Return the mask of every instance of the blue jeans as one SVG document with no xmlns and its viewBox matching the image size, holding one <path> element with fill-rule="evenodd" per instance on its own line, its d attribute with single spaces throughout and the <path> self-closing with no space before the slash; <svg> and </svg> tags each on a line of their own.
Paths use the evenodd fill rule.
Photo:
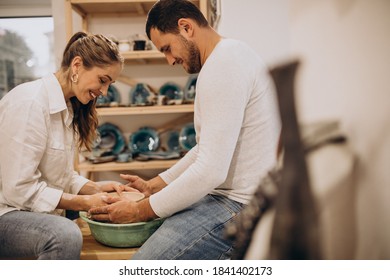
<svg viewBox="0 0 390 280">
<path fill-rule="evenodd" d="M 224 237 L 224 230 L 226 223 L 230 221 L 242 208 L 242 204 L 221 196 L 208 195 L 200 201 L 186 209 L 173 215 L 165 220 L 158 230 L 147 240 L 133 257 L 133 259 L 143 260 L 147 259 L 162 260 L 207 260 L 230 259 L 232 250 L 232 242 Z"/>
<path fill-rule="evenodd" d="M 80 253 L 82 246 L 82 237 L 81 232 L 77 225 L 70 220 L 63 217 L 49 214 L 37 213 L 25 211 L 13 211 L 0 216 L 0 258 L 16 259 L 27 258 L 32 258 L 50 260 L 63 260 L 80 259 Z"/>
</svg>

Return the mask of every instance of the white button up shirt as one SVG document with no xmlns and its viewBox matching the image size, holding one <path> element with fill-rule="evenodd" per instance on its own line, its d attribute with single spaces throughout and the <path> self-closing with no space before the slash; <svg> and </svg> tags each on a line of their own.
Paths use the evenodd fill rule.
<svg viewBox="0 0 390 280">
<path fill-rule="evenodd" d="M 21 210 L 50 213 L 54 211 L 59 202 L 63 192 L 77 194 L 88 180 L 74 172 L 74 154 L 75 144 L 72 123 L 73 114 L 71 105 L 67 106 L 61 87 L 55 76 L 51 74 L 41 79 L 20 85 L 11 90 L 0 102 L 0 216 L 10 211 Z"/>
</svg>

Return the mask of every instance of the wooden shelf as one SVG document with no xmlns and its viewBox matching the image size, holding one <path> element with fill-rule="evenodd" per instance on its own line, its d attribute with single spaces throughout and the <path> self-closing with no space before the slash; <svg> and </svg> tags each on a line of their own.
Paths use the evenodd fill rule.
<svg viewBox="0 0 390 280">
<path fill-rule="evenodd" d="M 93 164 L 93 163 L 86 161 L 80 162 L 78 166 L 79 171 L 92 172 L 115 171 L 144 170 L 163 169 L 167 169 L 174 165 L 178 160 L 150 160 L 148 161 L 134 161 L 126 163 L 121 163 L 113 162 Z"/>
<path fill-rule="evenodd" d="M 82 28 L 84 31 L 88 31 L 88 18 L 92 16 L 95 17 L 105 17 L 109 16 L 120 17 L 145 17 L 154 4 L 158 1 L 155 0 L 65 0 L 65 11 L 66 31 L 68 39 L 73 35 L 73 18 L 72 11 L 76 12 L 82 19 Z M 202 12 L 207 18 L 208 8 L 208 0 L 193 0 L 192 2 L 199 7 Z M 126 58 L 126 60 L 132 60 L 132 58 Z M 153 54 L 153 58 L 156 59 Z M 162 57 L 158 57 L 160 60 Z"/>
<path fill-rule="evenodd" d="M 158 1 L 154 0 L 70 0 L 70 2 L 77 11 L 82 14 L 96 14 L 103 13 L 101 14 L 116 13 L 121 14 L 125 13 L 130 14 L 134 16 L 146 16 L 151 7 Z M 193 1 L 198 7 L 200 0 L 196 1 Z"/>
<path fill-rule="evenodd" d="M 105 107 L 97 108 L 98 116 L 109 116 L 138 115 L 161 114 L 184 113 L 190 113 L 194 112 L 194 104 L 186 104 L 184 105 L 180 105 L 150 106 L 126 107 Z"/>
<path fill-rule="evenodd" d="M 127 13 L 141 16 L 145 16 L 150 9 L 157 0 L 94 0 L 70 0 L 71 4 L 77 9 L 84 14 L 90 14 L 105 13 L 103 14 L 112 13 Z"/>
<path fill-rule="evenodd" d="M 123 52 L 121 53 L 125 60 L 134 60 L 153 59 L 160 59 L 165 60 L 165 58 L 164 54 L 156 50 L 143 50 L 139 51 L 133 51 Z"/>
<path fill-rule="evenodd" d="M 156 50 L 142 50 L 140 51 L 133 51 L 123 52 L 121 53 L 124 58 L 126 64 L 162 64 L 166 63 L 167 65 L 167 61 L 164 55 L 160 52 Z"/>
</svg>

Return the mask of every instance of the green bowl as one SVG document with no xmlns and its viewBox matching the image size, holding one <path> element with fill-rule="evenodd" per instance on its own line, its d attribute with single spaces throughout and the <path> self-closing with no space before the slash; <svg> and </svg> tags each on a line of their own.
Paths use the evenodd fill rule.
<svg viewBox="0 0 390 280">
<path fill-rule="evenodd" d="M 111 247 L 138 247 L 142 245 L 159 227 L 163 223 L 164 219 L 157 219 L 147 222 L 131 223 L 125 224 L 121 224 L 105 223 L 91 220 L 86 217 L 87 213 L 82 210 L 79 214 L 82 219 L 88 223 L 90 230 L 92 235 L 98 242 Z"/>
</svg>

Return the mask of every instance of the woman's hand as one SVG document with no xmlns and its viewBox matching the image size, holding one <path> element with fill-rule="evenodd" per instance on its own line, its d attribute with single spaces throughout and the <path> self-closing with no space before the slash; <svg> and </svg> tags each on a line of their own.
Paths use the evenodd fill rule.
<svg viewBox="0 0 390 280">
<path fill-rule="evenodd" d="M 108 195 L 105 193 L 99 193 L 91 195 L 86 195 L 80 196 L 84 201 L 83 206 L 83 210 L 87 211 L 93 207 L 99 207 L 108 205 L 107 200 Z"/>
<path fill-rule="evenodd" d="M 110 182 L 110 183 L 99 185 L 99 191 L 102 192 L 117 192 L 120 196 L 120 193 L 124 191 L 129 192 L 137 192 L 139 191 L 127 185 L 125 185 L 115 182 Z"/>
<path fill-rule="evenodd" d="M 98 182 L 88 181 L 81 189 L 78 194 L 81 195 L 91 195 L 99 193 L 116 192 L 119 194 L 124 191 L 132 192 L 133 191 L 137 191 L 137 190 L 126 185 L 124 185 L 118 182 L 110 182 L 103 184 Z"/>
<path fill-rule="evenodd" d="M 56 208 L 58 209 L 62 209 L 78 211 L 87 211 L 93 207 L 99 207 L 106 206 L 110 203 L 112 203 L 119 200 L 119 198 L 109 197 L 112 199 L 109 201 L 107 200 L 108 196 L 107 193 L 100 193 L 88 195 L 78 195 L 63 193 L 58 204 Z"/>
</svg>

